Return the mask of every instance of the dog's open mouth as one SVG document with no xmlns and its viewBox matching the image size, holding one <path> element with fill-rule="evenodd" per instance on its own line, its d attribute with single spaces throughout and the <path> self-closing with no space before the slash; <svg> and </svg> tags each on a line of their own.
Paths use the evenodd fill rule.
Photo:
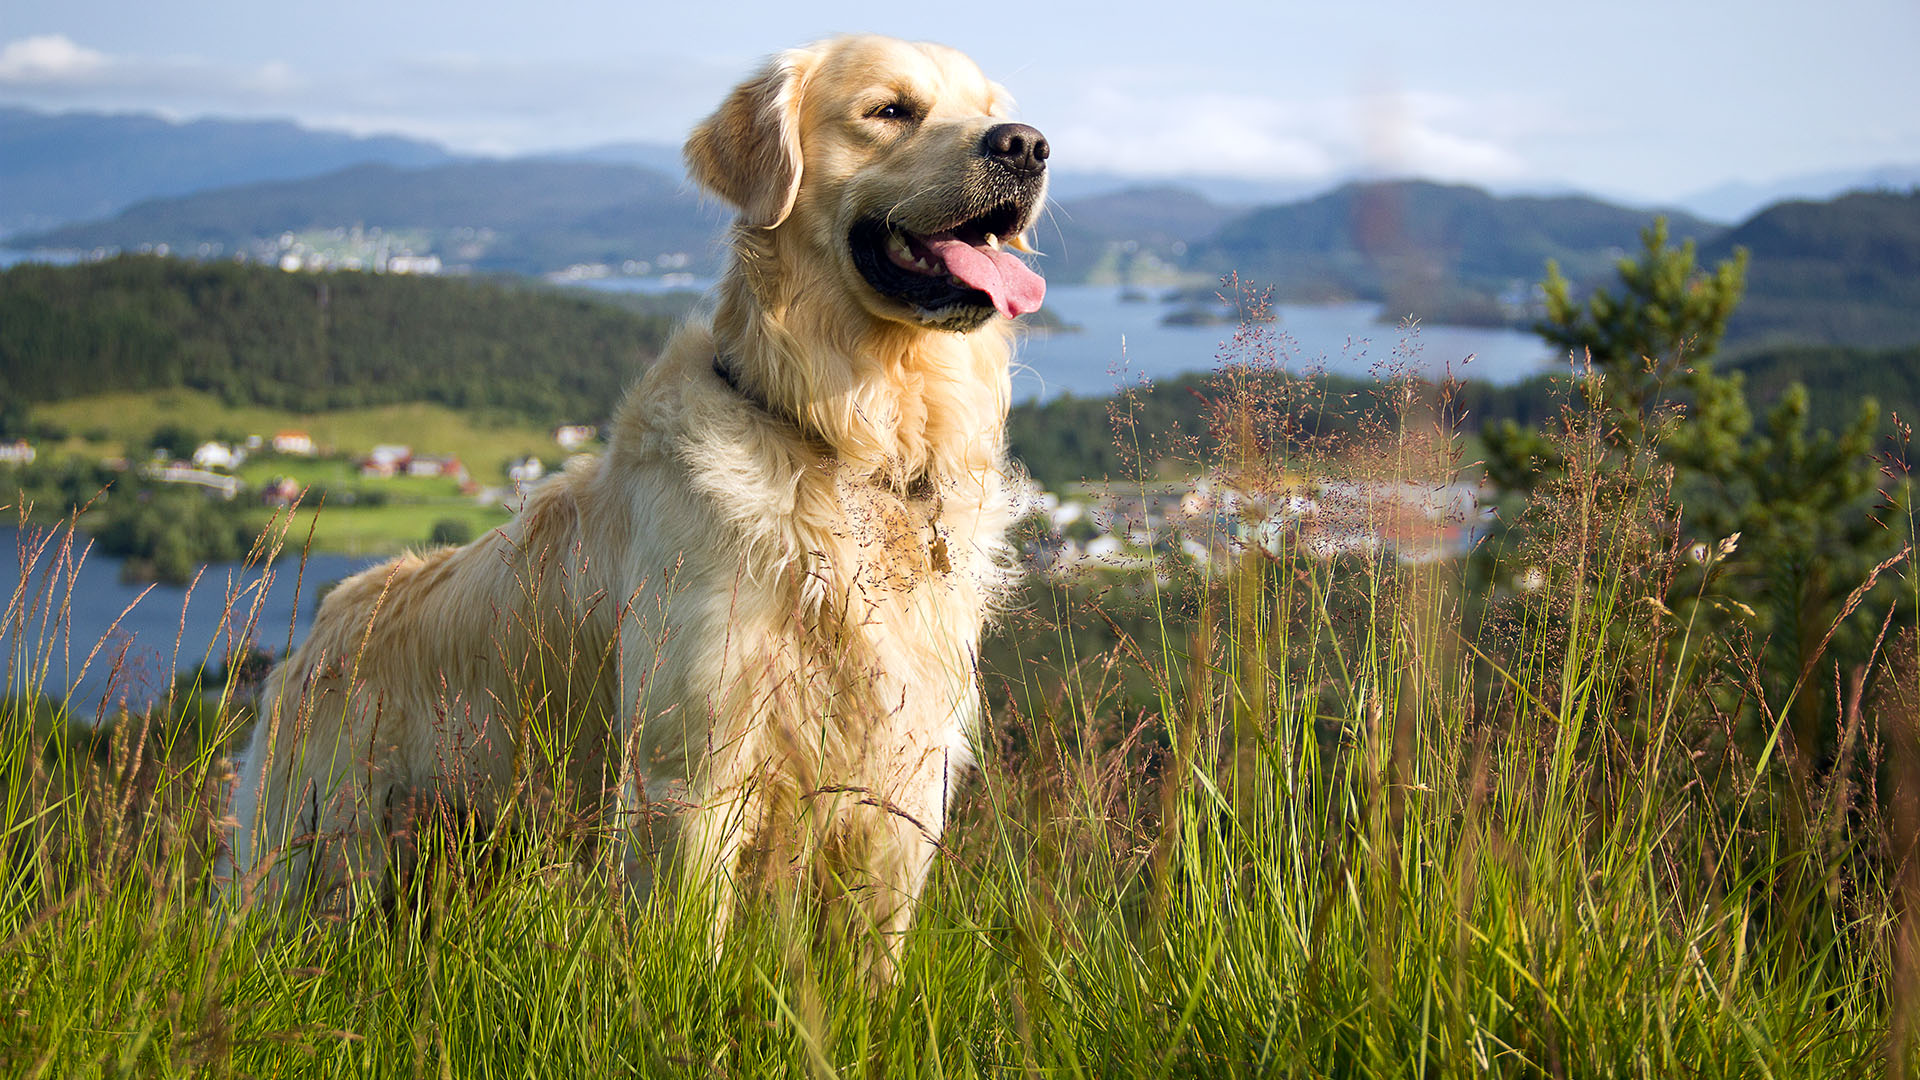
<svg viewBox="0 0 1920 1080">
<path fill-rule="evenodd" d="M 1038 309 L 1044 297 L 1045 281 L 1008 248 L 1005 242 L 1020 228 L 1024 216 L 1016 205 L 1008 203 L 950 227 L 930 233 L 915 233 L 871 218 L 856 225 L 848 237 L 854 261 L 866 281 L 880 293 L 913 306 L 933 322 L 947 322 L 971 313 L 975 322 L 994 309 L 1010 319 Z"/>
</svg>

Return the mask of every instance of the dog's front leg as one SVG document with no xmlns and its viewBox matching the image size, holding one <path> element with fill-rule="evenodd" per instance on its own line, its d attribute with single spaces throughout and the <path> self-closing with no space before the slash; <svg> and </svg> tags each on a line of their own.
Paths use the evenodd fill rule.
<svg viewBox="0 0 1920 1080">
<path fill-rule="evenodd" d="M 755 680 L 724 663 L 703 669 L 727 653 L 724 647 L 702 649 L 694 646 L 700 627 L 682 622 L 671 650 L 662 648 L 668 634 L 642 626 L 622 644 L 622 696 L 628 717 L 617 805 L 625 873 L 637 899 L 646 899 L 670 874 L 673 902 L 709 912 L 716 949 L 732 918 L 753 861 L 749 857 L 765 815 L 761 778 L 767 746 Z M 724 643 L 724 626 L 716 636 Z"/>
<path fill-rule="evenodd" d="M 913 764 L 891 784 L 875 787 L 849 808 L 848 816 L 856 834 L 865 834 L 854 846 L 865 854 L 855 876 L 866 879 L 859 893 L 861 917 L 875 939 L 870 961 L 876 978 L 891 979 L 897 968 L 908 929 L 938 851 L 946 812 L 946 770 L 942 763 L 945 753 L 934 753 Z"/>
</svg>

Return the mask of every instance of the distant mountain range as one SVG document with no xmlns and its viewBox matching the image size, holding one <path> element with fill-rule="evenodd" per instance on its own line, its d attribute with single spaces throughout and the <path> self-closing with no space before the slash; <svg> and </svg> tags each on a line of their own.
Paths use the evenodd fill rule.
<svg viewBox="0 0 1920 1080">
<path fill-rule="evenodd" d="M 576 151 L 538 155 L 539 159 L 567 162 L 630 165 L 650 170 L 672 178 L 677 181 L 686 179 L 681 149 L 678 145 L 640 142 L 623 142 L 595 146 Z"/>
<path fill-rule="evenodd" d="M 1640 232 L 1658 216 L 1655 211 L 1625 208 L 1584 196 L 1499 198 L 1477 188 L 1420 181 L 1382 181 L 1349 184 L 1311 200 L 1257 209 L 1222 223 L 1210 236 L 1189 246 L 1188 262 L 1192 267 L 1273 283 L 1277 293 L 1288 298 L 1381 300 L 1395 314 L 1412 314 L 1437 322 L 1501 324 L 1524 318 L 1546 261 L 1553 258 L 1574 281 L 1593 281 L 1609 275 L 1618 254 L 1635 246 Z M 1708 237 L 1722 228 L 1669 210 L 1670 228 L 1679 236 Z"/>
<path fill-rule="evenodd" d="M 1794 200 L 1826 200 L 1853 191 L 1908 191 L 1920 185 L 1920 164 L 1889 165 L 1865 169 L 1839 170 L 1800 174 L 1762 183 L 1739 181 L 1726 183 L 1693 193 L 1675 203 L 1704 218 L 1726 222 L 1741 221 L 1773 203 Z"/>
<path fill-rule="evenodd" d="M 57 113 L 0 107 L 0 235 L 47 229 L 65 223 L 107 217 L 138 201 L 264 180 L 306 177 L 361 163 L 377 162 L 400 167 L 421 167 L 451 161 L 455 155 L 435 144 L 393 136 L 363 138 L 305 128 L 287 121 L 200 120 L 182 123 L 142 114 Z"/>
<path fill-rule="evenodd" d="M 367 163 L 305 179 L 249 184 L 142 202 L 105 221 L 63 227 L 15 240 L 19 244 L 47 248 L 149 250 L 163 245 L 177 254 L 245 254 L 262 261 L 319 253 L 333 266 L 353 266 L 352 258 L 371 259 L 380 244 L 482 271 L 537 274 L 584 264 L 619 266 L 629 260 L 647 261 L 649 268 L 711 273 L 718 254 L 714 243 L 724 215 L 677 180 L 638 166 L 544 159 L 462 161 L 414 169 Z"/>
<path fill-rule="evenodd" d="M 1067 173 L 1055 178 L 1055 202 L 1036 231 L 1048 279 L 1062 284 L 1093 281 L 1159 287 L 1235 272 L 1286 300 L 1365 299 L 1436 323 L 1523 323 L 1537 312 L 1532 287 L 1551 258 L 1578 284 L 1610 280 L 1615 260 L 1637 248 L 1639 231 L 1663 212 L 1676 238 L 1696 240 L 1706 260 L 1743 246 L 1752 252 L 1751 288 L 1732 329 L 1735 339 L 1876 345 L 1920 340 L 1920 195 L 1884 192 L 1772 205 L 1731 228 L 1683 211 L 1624 207 L 1583 195 L 1496 195 L 1474 187 L 1409 180 L 1350 182 L 1317 194 L 1203 181 L 1126 185 L 1124 178 Z M 519 160 L 459 159 L 429 144 L 397 139 L 359 139 L 274 123 L 208 121 L 179 125 L 151 118 L 0 110 L 0 222 L 94 215 L 88 222 L 15 233 L 6 246 L 238 255 L 299 265 L 379 266 L 388 255 L 433 255 L 444 266 L 517 273 L 713 273 L 726 210 L 690 189 L 673 146 L 632 142 Z M 1917 170 L 1875 172 L 1871 181 L 1891 185 Z M 1743 196 L 1729 187 L 1712 196 L 1730 207 Z M 1838 174 L 1799 180 L 1815 187 L 1843 182 Z"/>
</svg>

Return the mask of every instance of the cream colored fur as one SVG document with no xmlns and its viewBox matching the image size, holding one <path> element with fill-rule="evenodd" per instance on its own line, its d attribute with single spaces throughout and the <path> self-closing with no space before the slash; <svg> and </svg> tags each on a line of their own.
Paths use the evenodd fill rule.
<svg viewBox="0 0 1920 1080">
<path fill-rule="evenodd" d="M 997 315 L 966 334 L 937 329 L 864 283 L 847 250 L 850 223 L 874 212 L 927 229 L 978 197 L 969 179 L 983 131 L 1003 118 L 1009 100 L 958 52 L 861 36 L 782 54 L 738 90 L 688 140 L 694 178 L 743 210 L 712 318 L 686 325 L 620 406 L 607 453 L 546 482 L 511 524 L 466 547 L 404 557 L 351 578 L 327 598 L 306 641 L 273 673 L 236 796 L 235 874 L 279 896 L 292 887 L 326 894 L 357 878 L 381 885 L 407 814 L 439 804 L 488 820 L 510 802 L 589 814 L 611 796 L 630 844 L 629 871 L 642 890 L 663 862 L 716 891 L 724 924 L 739 885 L 796 873 L 835 896 L 857 895 L 857 921 L 889 933 L 904 928 L 928 870 L 982 713 L 974 659 L 984 623 L 1009 584 L 1009 478 L 1003 443 L 1011 328 Z M 911 130 L 872 118 L 873 104 L 899 98 L 925 110 Z M 716 355 L 731 363 L 750 400 L 714 372 Z"/>
</svg>

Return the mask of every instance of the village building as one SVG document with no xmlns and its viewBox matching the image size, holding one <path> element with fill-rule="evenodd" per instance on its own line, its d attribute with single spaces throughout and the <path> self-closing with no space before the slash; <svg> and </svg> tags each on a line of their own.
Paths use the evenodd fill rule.
<svg viewBox="0 0 1920 1080">
<path fill-rule="evenodd" d="M 554 430 L 554 439 L 563 450 L 570 453 L 592 441 L 597 436 L 597 429 L 589 425 L 562 425 Z"/>
<path fill-rule="evenodd" d="M 226 500 L 231 500 L 237 495 L 242 485 L 239 479 L 233 476 L 187 466 L 183 464 L 154 465 L 145 470 L 148 477 L 156 482 L 197 486 Z"/>
<path fill-rule="evenodd" d="M 203 469 L 212 469 L 216 468 L 229 470 L 239 467 L 246 459 L 245 451 L 218 441 L 208 441 L 197 447 L 191 458 L 193 465 Z"/>
<path fill-rule="evenodd" d="M 295 456 L 315 456 L 316 450 L 314 442 L 307 432 L 294 430 L 276 432 L 271 441 L 272 449 L 279 454 Z"/>
<path fill-rule="evenodd" d="M 511 463 L 508 470 L 508 477 L 516 486 L 524 488 L 540 480 L 545 474 L 545 469 L 538 457 L 528 456 Z"/>
<path fill-rule="evenodd" d="M 392 477 L 406 470 L 413 457 L 411 447 L 399 444 L 381 444 L 374 447 L 362 461 L 360 468 L 361 475 L 371 477 Z"/>
<path fill-rule="evenodd" d="M 408 462 L 406 468 L 407 475 L 417 477 L 432 477 L 443 476 L 462 481 L 467 480 L 468 472 L 456 455 L 414 455 Z"/>
</svg>

